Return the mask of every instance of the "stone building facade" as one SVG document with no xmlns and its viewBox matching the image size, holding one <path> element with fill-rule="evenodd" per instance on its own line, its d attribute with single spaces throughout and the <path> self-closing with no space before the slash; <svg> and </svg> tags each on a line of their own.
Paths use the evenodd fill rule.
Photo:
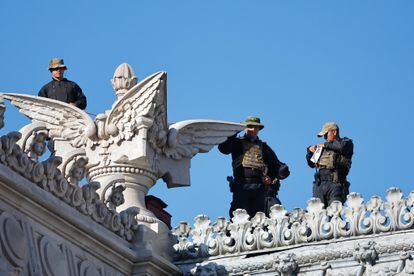
<svg viewBox="0 0 414 276">
<path fill-rule="evenodd" d="M 94 122 L 79 110 L 66 104 L 27 95 L 9 94 L 0 95 L 19 108 L 22 113 L 32 119 L 32 123 L 18 131 L 0 136 L 0 275 L 97 276 L 134 275 L 389 275 L 414 275 L 414 191 L 405 196 L 398 188 L 389 188 L 385 200 L 375 196 L 365 201 L 359 193 L 351 193 L 346 203 L 334 202 L 325 209 L 319 199 L 311 198 L 305 209 L 286 210 L 280 205 L 273 205 L 269 217 L 259 212 L 251 219 L 244 210 L 237 209 L 231 221 L 221 218 L 212 223 L 206 215 L 196 216 L 193 227 L 186 221 L 170 229 L 167 216 L 160 219 L 145 205 L 145 196 L 156 180 L 162 178 L 171 187 L 189 185 L 189 171 L 191 159 L 195 154 L 205 152 L 243 128 L 236 123 L 207 120 L 191 120 L 177 123 L 171 126 L 166 123 L 166 73 L 160 72 L 138 83 L 129 65 L 123 64 L 116 71 L 112 82 L 119 98 L 112 110 L 99 115 Z M 3 126 L 4 103 L 0 103 L 0 127 Z M 86 176 L 87 184 L 79 184 Z"/>
</svg>

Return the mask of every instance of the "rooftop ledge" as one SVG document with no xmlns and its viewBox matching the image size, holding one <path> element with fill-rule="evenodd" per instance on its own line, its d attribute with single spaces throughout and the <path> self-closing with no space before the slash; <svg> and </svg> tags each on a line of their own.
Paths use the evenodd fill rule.
<svg viewBox="0 0 414 276">
<path fill-rule="evenodd" d="M 281 248 L 296 246 L 302 244 L 320 242 L 393 232 L 413 229 L 414 217 L 414 192 L 411 192 L 406 199 L 399 188 L 392 187 L 388 189 L 385 202 L 379 196 L 374 196 L 365 203 L 363 198 L 358 192 L 349 194 L 344 207 L 340 201 L 335 201 L 325 209 L 319 198 L 311 198 L 307 203 L 307 209 L 294 208 L 289 214 L 281 205 L 272 205 L 269 217 L 266 217 L 264 213 L 259 212 L 251 219 L 245 210 L 239 209 L 233 212 L 234 217 L 229 221 L 221 217 L 213 224 L 206 215 L 197 215 L 193 228 L 186 222 L 181 222 L 174 232 L 180 241 L 174 246 L 177 260 L 234 254 L 249 254 L 259 251 L 270 251 Z"/>
<path fill-rule="evenodd" d="M 186 222 L 181 222 L 174 231 L 180 242 L 174 245 L 176 264 L 185 275 L 201 275 L 213 271 L 218 271 L 217 275 L 244 275 L 248 272 L 253 274 L 268 275 L 299 275 L 406 275 L 414 273 L 414 261 L 412 261 L 414 245 L 413 215 L 414 217 L 414 191 L 404 198 L 400 189 L 395 187 L 388 189 L 386 201 L 375 195 L 365 203 L 361 195 L 357 193 L 350 193 L 344 206 L 337 200 L 325 209 L 318 198 L 310 198 L 306 209 L 294 209 L 289 213 L 280 205 L 274 205 L 268 218 L 262 213 L 258 213 L 251 219 L 245 210 L 237 209 L 231 221 L 220 217 L 214 224 L 204 215 L 196 216 L 193 228 Z"/>
<path fill-rule="evenodd" d="M 86 239 L 99 240 L 102 247 L 110 247 L 129 259 L 127 266 L 135 265 L 137 271 L 151 271 L 155 275 L 246 275 L 250 274 L 287 275 L 375 275 L 414 275 L 414 207 L 414 191 L 405 197 L 399 188 L 389 188 L 385 200 L 373 195 L 366 203 L 359 193 L 350 193 L 345 204 L 335 201 L 325 209 L 318 198 L 310 198 L 305 209 L 293 209 L 290 213 L 280 205 L 273 205 L 269 217 L 259 212 L 251 219 L 245 210 L 236 209 L 230 222 L 221 216 L 214 224 L 206 215 L 196 216 L 193 228 L 188 222 L 181 222 L 172 232 L 145 204 L 145 196 L 158 179 L 163 179 L 170 188 L 189 185 L 189 172 L 191 160 L 195 154 L 206 152 L 243 128 L 240 124 L 223 121 L 197 119 L 168 125 L 166 114 L 166 72 L 159 72 L 136 84 L 127 74 L 121 78 L 116 73 L 132 71 L 128 64 L 122 64 L 114 74 L 114 88 L 118 93 L 118 100 L 110 111 L 97 116 L 95 121 L 82 111 L 68 104 L 49 99 L 19 94 L 0 94 L 0 98 L 7 99 L 33 121 L 19 131 L 0 136 L 0 171 L 4 194 L 16 184 L 16 190 L 22 198 L 32 193 L 32 198 L 23 202 L 29 211 L 32 203 L 44 206 L 57 217 L 77 222 L 72 230 L 82 232 Z M 103 260 L 113 268 L 119 266 L 118 271 L 131 271 L 113 258 L 96 254 L 96 258 Z M 21 260 L 11 262 L 22 269 L 27 262 L 27 253 L 22 246 Z M 15 220 L 11 219 L 8 212 L 4 217 L 11 229 L 23 231 Z M 149 268 L 147 259 L 135 260 L 143 252 L 156 257 Z M 11 204 L 5 195 L 0 202 L 21 213 L 17 202 Z M 5 104 L 0 99 L 0 129 L 3 125 Z M 45 220 L 37 221 L 55 234 L 60 233 Z M 41 161 L 47 145 L 52 155 Z M 78 241 L 80 248 L 88 248 L 86 241 Z M 76 239 L 72 236 L 61 234 L 65 241 Z M 84 185 L 79 184 L 85 176 L 88 183 Z M 38 216 L 28 211 L 25 216 Z M 13 237 L 12 232 L 8 230 L 7 235 Z"/>
</svg>

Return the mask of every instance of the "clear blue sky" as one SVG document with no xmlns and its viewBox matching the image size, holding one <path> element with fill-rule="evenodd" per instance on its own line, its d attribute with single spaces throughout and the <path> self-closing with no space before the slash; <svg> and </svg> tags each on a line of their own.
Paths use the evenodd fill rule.
<svg viewBox="0 0 414 276">
<path fill-rule="evenodd" d="M 0 1 L 0 91 L 36 94 L 42 85 L 49 81 L 48 60 L 54 57 L 63 57 L 69 69 L 66 76 L 80 84 L 88 98 L 87 112 L 98 114 L 109 108 L 115 99 L 110 83 L 115 68 L 121 63 L 128 62 L 140 79 L 160 70 L 168 71 L 168 114 L 170 122 L 199 118 L 219 119 L 239 122 L 249 115 L 260 116 L 266 128 L 259 134 L 276 152 L 279 158 L 290 166 L 291 176 L 281 184 L 280 197 L 286 208 L 305 207 L 307 199 L 311 197 L 313 170 L 307 167 L 305 160 L 306 146 L 321 142 L 315 136 L 325 121 L 335 121 L 341 126 L 341 134 L 354 139 L 355 151 L 352 169 L 349 176 L 351 191 L 360 192 L 367 201 L 373 195 L 384 197 L 388 187 L 399 186 L 406 195 L 413 189 L 414 179 L 413 159 L 414 153 L 413 108 L 414 68 L 414 1 L 135 1 L 16 1 Z M 166 209 L 173 215 L 173 225 L 184 219 L 191 222 L 195 216 L 202 213 L 208 215 L 213 221 L 219 216 L 227 216 L 231 197 L 225 177 L 231 174 L 231 160 L 214 149 L 210 153 L 197 155 L 192 162 L 192 187 L 167 190 L 161 181 L 149 192 L 161 198 L 170 206 Z M 1 130 L 2 134 L 18 129 L 28 122 L 9 105 L 5 128 Z"/>
</svg>

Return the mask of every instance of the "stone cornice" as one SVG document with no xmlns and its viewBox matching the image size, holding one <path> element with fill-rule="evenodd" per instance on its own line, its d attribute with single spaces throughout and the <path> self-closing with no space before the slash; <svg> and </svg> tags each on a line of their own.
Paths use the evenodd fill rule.
<svg viewBox="0 0 414 276">
<path fill-rule="evenodd" d="M 130 248 L 130 244 L 104 227 L 96 223 L 92 222 L 88 216 L 82 215 L 76 210 L 51 194 L 34 185 L 30 182 L 21 176 L 16 174 L 4 165 L 0 164 L 0 201 L 12 206 L 27 217 L 43 225 L 60 236 L 64 237 L 91 254 L 96 255 L 104 259 L 108 256 L 112 259 L 117 256 L 119 267 L 118 269 L 124 269 L 132 265 L 137 258 L 137 254 Z M 111 252 L 111 254 L 101 254 L 105 252 Z"/>
<path fill-rule="evenodd" d="M 374 234 L 356 237 L 343 238 L 328 242 L 315 242 L 269 250 L 261 250 L 247 253 L 217 256 L 206 259 L 191 260 L 176 262 L 184 275 L 203 275 L 212 271 L 218 272 L 210 275 L 241 275 L 247 273 L 262 275 L 377 275 L 408 275 L 414 274 L 414 230 L 408 230 L 391 233 Z"/>
<path fill-rule="evenodd" d="M 289 213 L 280 205 L 272 206 L 269 218 L 262 213 L 257 213 L 251 220 L 245 210 L 238 209 L 234 212 L 234 216 L 230 222 L 221 217 L 213 225 L 208 217 L 203 215 L 197 216 L 193 228 L 186 222 L 181 222 L 174 231 L 179 241 L 175 246 L 176 260 L 207 258 L 213 256 L 222 256 L 230 254 L 237 255 L 244 253 L 280 248 L 302 244 L 327 241 L 331 242 L 339 239 L 356 237 L 382 233 L 390 233 L 412 229 L 414 221 L 414 192 L 410 193 L 407 198 L 403 198 L 401 190 L 397 188 L 390 188 L 387 193 L 386 201 L 381 200 L 378 196 L 374 196 L 365 204 L 361 195 L 357 193 L 351 193 L 345 206 L 336 201 L 325 209 L 319 199 L 313 198 L 309 200 L 307 208 L 303 210 L 298 208 Z"/>
<path fill-rule="evenodd" d="M 126 240 L 131 242 L 138 223 L 135 217 L 139 212 L 139 208 L 129 208 L 119 213 L 112 209 L 108 208 L 96 191 L 101 185 L 96 182 L 91 182 L 82 186 L 75 185 L 69 182 L 58 168 L 62 161 L 61 157 L 52 156 L 41 162 L 29 158 L 28 154 L 21 149 L 17 142 L 21 137 L 20 132 L 13 132 L 0 137 L 0 164 L 4 171 L 10 170 L 2 176 L 16 177 L 20 175 L 27 181 L 13 179 L 6 179 L 4 183 L 13 182 L 17 186 L 22 188 L 25 192 L 34 191 L 38 188 L 42 189 L 60 200 L 60 205 L 64 204 L 76 210 L 78 214 L 83 214 L 88 216 L 94 221 L 102 225 Z M 26 183 L 23 187 L 18 183 Z M 41 143 L 45 143 L 44 139 Z"/>
</svg>

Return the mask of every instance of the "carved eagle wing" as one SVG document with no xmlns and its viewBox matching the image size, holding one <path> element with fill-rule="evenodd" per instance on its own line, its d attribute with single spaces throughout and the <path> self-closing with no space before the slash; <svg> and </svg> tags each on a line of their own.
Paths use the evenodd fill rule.
<svg viewBox="0 0 414 276">
<path fill-rule="evenodd" d="M 229 137 L 243 130 L 245 127 L 240 124 L 231 122 L 211 120 L 187 120 L 172 124 L 169 128 L 168 139 L 168 143 L 163 149 L 164 154 L 168 157 L 174 159 L 191 158 L 198 153 L 203 153 L 207 152 L 217 145 L 225 141 Z"/>
<path fill-rule="evenodd" d="M 0 95 L 0 97 L 8 100 L 19 109 L 19 111 L 28 117 L 34 122 L 39 122 L 44 123 L 49 132 L 50 138 L 60 137 L 67 140 L 75 147 L 79 147 L 85 144 L 88 137 L 93 137 L 96 132 L 96 128 L 94 122 L 86 112 L 72 105 L 55 100 L 42 97 L 21 94 L 5 93 Z"/>
<path fill-rule="evenodd" d="M 142 81 L 133 87 L 120 99 L 115 103 L 107 118 L 105 126 L 106 133 L 112 136 L 114 136 L 116 141 L 124 140 L 130 140 L 135 134 L 138 126 L 143 123 L 148 125 L 150 128 L 150 132 L 153 131 L 155 136 L 157 135 L 160 130 L 167 128 L 166 119 L 166 79 L 167 75 L 166 72 L 157 72 Z"/>
</svg>

